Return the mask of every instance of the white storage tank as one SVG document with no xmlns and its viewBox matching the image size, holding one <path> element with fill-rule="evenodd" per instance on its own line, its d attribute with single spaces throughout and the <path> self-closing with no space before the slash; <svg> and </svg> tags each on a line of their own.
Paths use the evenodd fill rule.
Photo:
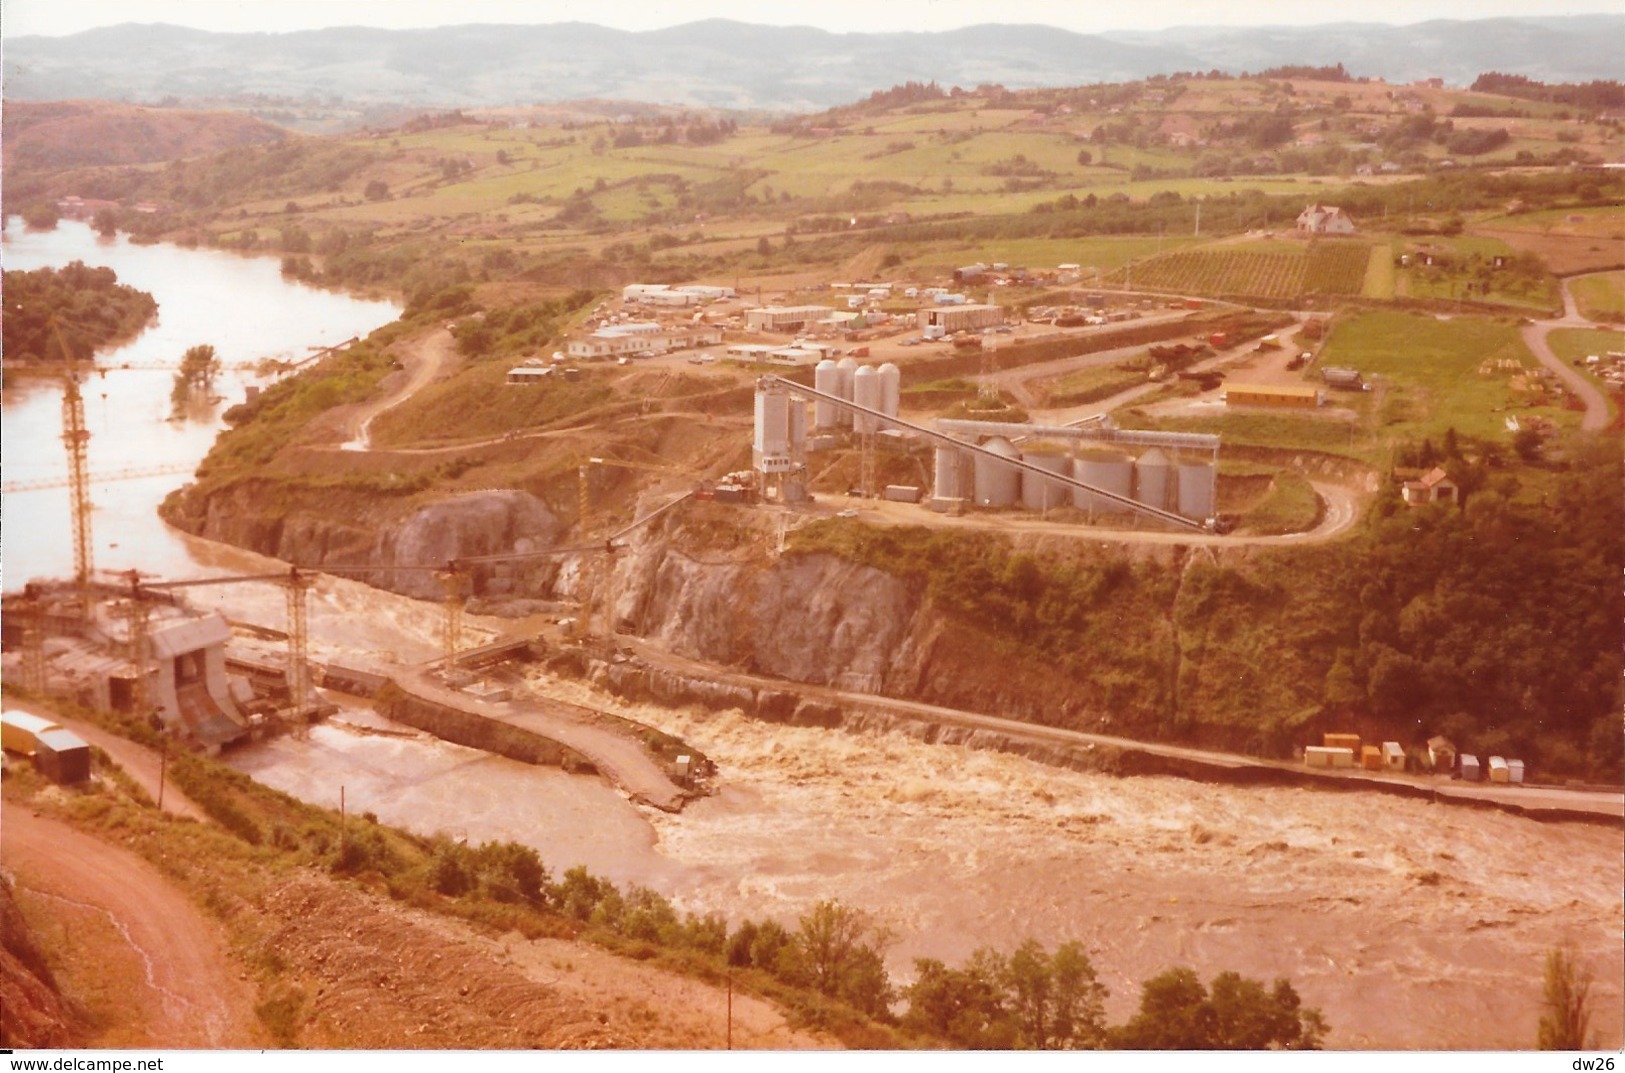
<svg viewBox="0 0 1625 1073">
<path fill-rule="evenodd" d="M 1199 520 L 1213 517 L 1215 513 L 1215 493 L 1216 477 L 1214 464 L 1208 462 L 1188 463 L 1177 464 L 1177 491 L 1178 513 L 1185 517 Z"/>
<path fill-rule="evenodd" d="M 933 498 L 946 500 L 964 498 L 967 492 L 962 479 L 964 452 L 954 448 L 945 446 L 937 446 L 935 453 Z"/>
<path fill-rule="evenodd" d="M 841 377 L 836 361 L 826 358 L 818 363 L 815 369 L 815 389 L 821 393 L 841 397 Z M 839 408 L 833 403 L 818 400 L 815 404 L 815 428 L 819 430 L 831 429 L 837 425 L 839 416 Z"/>
<path fill-rule="evenodd" d="M 837 363 L 837 370 L 839 374 L 839 396 L 847 401 L 854 401 L 854 384 L 857 365 L 856 361 L 849 357 L 842 357 Z M 853 425 L 853 414 L 846 410 L 840 410 L 837 416 L 838 424 L 849 427 Z"/>
<path fill-rule="evenodd" d="M 977 505 L 999 507 L 1014 506 L 1020 498 L 1021 472 L 1017 467 L 1002 464 L 982 454 L 976 454 L 974 464 L 974 498 Z M 984 449 L 1004 458 L 1017 459 L 1021 454 L 1009 441 L 1001 437 L 993 437 L 982 445 Z"/>
<path fill-rule="evenodd" d="M 1026 509 L 1039 511 L 1070 504 L 1072 489 L 1067 486 L 1041 477 L 1029 471 L 1021 471 L 1022 503 Z M 1066 455 L 1050 451 L 1027 451 L 1022 454 L 1023 461 L 1051 472 L 1071 476 L 1071 459 Z"/>
<path fill-rule="evenodd" d="M 755 399 L 755 433 L 754 448 L 758 463 L 763 456 L 776 457 L 788 456 L 790 440 L 790 397 L 784 392 L 758 390 Z"/>
<path fill-rule="evenodd" d="M 853 400 L 855 404 L 879 411 L 883 404 L 883 386 L 878 370 L 870 366 L 862 366 L 855 370 L 853 384 Z M 879 419 L 860 414 L 855 416 L 854 423 L 855 430 L 860 433 L 873 433 L 879 429 Z"/>
<path fill-rule="evenodd" d="M 1084 453 L 1074 460 L 1074 475 L 1076 479 L 1097 488 L 1128 498 L 1132 496 L 1134 468 L 1133 460 L 1124 455 L 1102 451 Z M 1074 505 L 1081 509 L 1102 513 L 1124 513 L 1128 508 L 1118 502 L 1077 489 L 1073 489 Z"/>
<path fill-rule="evenodd" d="M 878 367 L 883 389 L 883 404 L 881 409 L 887 416 L 898 417 L 900 405 L 900 368 L 893 363 L 887 362 Z"/>
<path fill-rule="evenodd" d="M 1174 480 L 1174 471 L 1165 453 L 1154 447 L 1147 450 L 1135 463 L 1135 499 L 1142 504 L 1161 509 L 1167 509 Z"/>
</svg>

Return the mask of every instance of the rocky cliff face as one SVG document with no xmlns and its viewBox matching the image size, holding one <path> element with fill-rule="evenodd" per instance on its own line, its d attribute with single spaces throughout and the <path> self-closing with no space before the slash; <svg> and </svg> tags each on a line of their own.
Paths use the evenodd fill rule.
<svg viewBox="0 0 1625 1073">
<path fill-rule="evenodd" d="M 205 495 L 183 495 L 165 505 L 165 518 L 185 531 L 311 567 L 437 565 L 456 559 L 531 551 L 552 547 L 562 527 L 542 500 L 518 490 L 487 490 L 456 495 L 415 508 L 404 508 L 398 500 L 365 496 L 338 489 L 294 489 L 271 482 L 246 482 Z M 481 565 L 474 568 L 476 591 L 499 595 L 515 594 L 535 579 L 518 566 Z M 441 589 L 432 571 L 379 572 L 367 579 L 382 588 L 420 598 L 438 598 Z"/>
</svg>

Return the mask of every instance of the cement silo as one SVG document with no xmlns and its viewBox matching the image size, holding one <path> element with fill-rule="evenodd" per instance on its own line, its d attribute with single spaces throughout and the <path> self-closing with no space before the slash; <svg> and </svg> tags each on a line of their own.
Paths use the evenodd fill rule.
<svg viewBox="0 0 1625 1073">
<path fill-rule="evenodd" d="M 1067 486 L 1039 476 L 1029 471 L 1021 471 L 1022 503 L 1026 509 L 1039 511 L 1070 504 L 1072 490 Z M 1022 454 L 1023 461 L 1054 473 L 1071 476 L 1071 461 L 1066 455 L 1053 451 L 1027 451 Z"/>
<path fill-rule="evenodd" d="M 1204 520 L 1215 515 L 1215 493 L 1216 479 L 1215 466 L 1210 462 L 1181 462 L 1177 466 L 1178 487 L 1177 491 L 1178 513 L 1188 518 Z"/>
<path fill-rule="evenodd" d="M 776 458 L 789 456 L 791 436 L 790 396 L 782 391 L 758 390 L 755 397 L 755 429 L 754 450 L 757 464 L 765 457 Z"/>
<path fill-rule="evenodd" d="M 877 411 L 882 409 L 884 387 L 878 370 L 870 366 L 862 366 L 855 370 L 853 384 L 853 400 L 855 404 Z M 862 433 L 872 433 L 878 430 L 880 421 L 876 418 L 861 414 L 855 415 L 854 422 L 855 431 Z"/>
<path fill-rule="evenodd" d="M 836 363 L 839 376 L 839 394 L 845 401 L 854 401 L 854 383 L 857 364 L 853 358 L 843 357 Z M 850 427 L 853 423 L 853 416 L 851 412 L 846 410 L 840 410 L 837 416 L 838 424 Z"/>
<path fill-rule="evenodd" d="M 836 361 L 826 358 L 818 363 L 815 369 L 815 389 L 821 393 L 841 397 L 841 376 Z M 821 431 L 835 428 L 839 419 L 839 409 L 835 404 L 819 400 L 815 404 L 815 428 Z"/>
<path fill-rule="evenodd" d="M 937 446 L 935 454 L 933 498 L 940 500 L 953 500 L 965 498 L 969 490 L 965 488 L 962 476 L 964 468 L 964 452 L 952 447 Z"/>
<path fill-rule="evenodd" d="M 1124 455 L 1103 451 L 1094 451 L 1079 456 L 1074 462 L 1074 475 L 1076 479 L 1104 491 L 1116 493 L 1126 498 L 1132 497 L 1134 466 L 1132 459 Z M 1077 489 L 1073 489 L 1074 503 L 1078 508 L 1099 513 L 1120 513 L 1130 509 L 1118 502 Z"/>
<path fill-rule="evenodd" d="M 1154 447 L 1147 450 L 1135 463 L 1135 499 L 1142 504 L 1161 509 L 1169 509 L 1175 476 L 1173 468 L 1165 453 Z"/>
<path fill-rule="evenodd" d="M 894 417 L 898 416 L 900 404 L 900 370 L 894 363 L 888 362 L 878 367 L 883 389 L 883 404 L 881 408 L 886 415 Z"/>
<path fill-rule="evenodd" d="M 976 454 L 974 465 L 974 500 L 978 506 L 1013 507 L 1019 501 L 1022 473 L 1018 468 L 1003 464 L 982 454 Z M 1007 440 L 1001 437 L 993 437 L 982 445 L 984 449 L 1004 458 L 1018 459 L 1021 453 Z"/>
</svg>

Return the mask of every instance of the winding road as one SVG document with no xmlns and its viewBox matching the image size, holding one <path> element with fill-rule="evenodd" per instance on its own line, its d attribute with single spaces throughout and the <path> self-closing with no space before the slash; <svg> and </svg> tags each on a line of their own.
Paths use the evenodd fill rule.
<svg viewBox="0 0 1625 1073">
<path fill-rule="evenodd" d="M 1597 432 L 1607 428 L 1610 420 L 1608 400 L 1591 380 L 1563 362 L 1551 349 L 1548 337 L 1552 331 L 1561 329 L 1598 330 L 1606 328 L 1581 316 L 1567 278 L 1561 282 L 1564 311 L 1562 317 L 1535 322 L 1523 328 L 1522 337 L 1526 345 L 1542 364 L 1555 373 L 1565 386 L 1581 400 L 1585 409 L 1581 425 L 1582 431 Z"/>
</svg>

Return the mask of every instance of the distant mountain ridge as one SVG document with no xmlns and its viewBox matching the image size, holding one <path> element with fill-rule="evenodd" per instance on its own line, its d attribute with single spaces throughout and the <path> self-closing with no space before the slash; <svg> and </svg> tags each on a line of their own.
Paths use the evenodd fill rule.
<svg viewBox="0 0 1625 1073">
<path fill-rule="evenodd" d="M 26 36 L 8 39 L 4 57 L 5 96 L 22 100 L 96 98 L 148 103 L 250 98 L 397 103 L 415 107 L 497 107 L 598 97 L 739 110 L 813 111 L 858 100 L 872 91 L 911 80 L 970 87 L 989 82 L 1017 88 L 1125 81 L 1181 71 L 1257 71 L 1284 64 L 1343 65 L 1352 74 L 1403 82 L 1432 76 L 1463 86 L 1485 70 L 1514 73 L 1549 82 L 1625 78 L 1624 15 L 1433 21 L 1410 26 L 1352 23 L 1305 27 L 1183 27 L 1154 32 L 1091 35 L 1034 25 L 984 25 L 938 32 L 845 33 L 708 20 L 655 31 L 627 32 L 579 22 L 532 26 L 465 25 L 423 30 L 389 30 L 353 27 L 283 33 L 214 33 L 164 25 L 124 24 L 61 38 Z"/>
</svg>

